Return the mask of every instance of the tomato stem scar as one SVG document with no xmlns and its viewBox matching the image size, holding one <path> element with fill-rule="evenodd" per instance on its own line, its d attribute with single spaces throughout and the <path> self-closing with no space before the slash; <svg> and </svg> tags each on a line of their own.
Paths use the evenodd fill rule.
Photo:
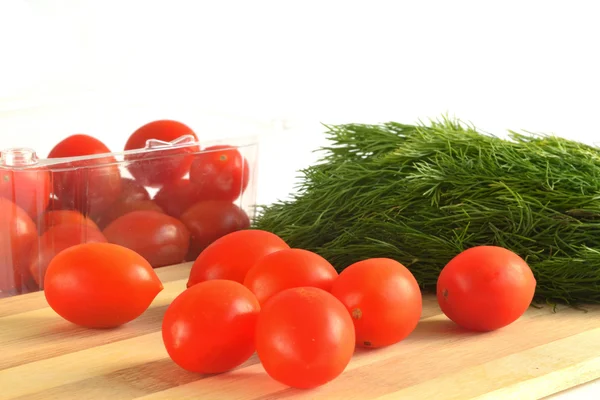
<svg viewBox="0 0 600 400">
<path fill-rule="evenodd" d="M 362 312 L 360 308 L 357 308 L 353 309 L 351 314 L 354 319 L 361 319 L 362 317 Z"/>
</svg>

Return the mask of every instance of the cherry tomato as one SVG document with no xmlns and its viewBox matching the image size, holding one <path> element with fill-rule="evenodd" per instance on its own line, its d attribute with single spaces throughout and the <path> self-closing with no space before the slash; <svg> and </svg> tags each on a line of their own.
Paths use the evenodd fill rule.
<svg viewBox="0 0 600 400">
<path fill-rule="evenodd" d="M 121 192 L 119 200 L 125 202 L 145 200 L 150 200 L 150 196 L 148 192 L 145 187 L 138 182 L 132 179 L 126 178 L 121 178 Z"/>
<path fill-rule="evenodd" d="M 123 215 L 128 212 L 138 209 L 146 209 L 158 211 L 163 211 L 158 207 L 154 207 L 145 202 L 150 200 L 150 196 L 146 188 L 134 180 L 127 178 L 121 178 L 121 190 L 119 198 L 105 210 L 98 210 L 89 216 L 102 228 L 103 228 L 119 216 Z M 130 206 L 125 203 L 135 202 L 139 207 Z"/>
<path fill-rule="evenodd" d="M 167 149 L 143 154 L 127 155 L 126 159 L 133 162 L 127 167 L 135 179 L 145 186 L 158 187 L 181 178 L 187 174 L 193 159 L 192 153 L 199 151 L 199 147 L 195 145 L 173 149 Z M 171 142 L 185 135 L 191 135 L 197 142 L 197 137 L 191 128 L 180 122 L 171 120 L 157 120 L 144 125 L 136 130 L 129 138 L 124 149 L 129 150 L 145 148 L 148 140 L 154 139 L 166 142 Z"/>
<path fill-rule="evenodd" d="M 437 288 L 437 298 L 441 309 L 448 318 L 464 328 L 476 331 L 492 331 L 508 325 L 517 320 L 528 308 L 532 301 L 536 286 L 536 281 L 531 270 L 525 261 L 516 254 L 505 248 L 493 246 L 478 246 L 466 250 L 455 257 L 445 266 L 438 277 Z"/>
<path fill-rule="evenodd" d="M 198 184 L 209 199 L 233 201 L 239 197 L 242 192 L 247 188 L 250 176 L 249 165 L 247 161 L 234 146 L 216 146 L 208 147 L 202 152 L 195 156 L 190 168 L 190 181 Z"/>
<path fill-rule="evenodd" d="M 176 218 L 180 218 L 182 214 L 195 204 L 203 200 L 206 200 L 199 186 L 191 182 L 187 179 L 181 179 L 170 183 L 166 184 L 158 191 L 154 197 L 154 201 L 168 214 Z"/>
<path fill-rule="evenodd" d="M 163 341 L 170 358 L 182 368 L 192 372 L 210 374 L 226 372 L 248 360 L 255 350 L 254 340 L 257 318 L 260 310 L 260 306 L 254 295 L 240 283 L 226 280 L 214 280 L 204 282 L 184 291 L 169 306 L 163 319 L 162 330 Z"/>
<path fill-rule="evenodd" d="M 63 224 L 74 224 L 87 225 L 98 230 L 98 227 L 94 221 L 86 217 L 78 211 L 72 210 L 49 210 L 43 214 L 39 223 L 39 233 L 41 234 L 53 226 Z"/>
<path fill-rule="evenodd" d="M 226 279 L 243 283 L 248 270 L 261 258 L 266 255 L 289 247 L 281 238 L 274 234 L 263 230 L 248 229 L 230 233 L 216 240 L 206 248 L 202 252 L 193 264 L 187 284 L 188 288 L 200 282 L 215 279 Z"/>
<path fill-rule="evenodd" d="M 96 219 L 99 226 L 103 229 L 115 220 L 122 216 L 135 211 L 152 211 L 164 214 L 163 210 L 152 200 L 134 200 L 130 201 L 118 200 L 107 210 L 98 217 Z"/>
<path fill-rule="evenodd" d="M 119 198 L 121 187 L 121 180 L 119 168 L 114 157 L 108 156 L 95 159 L 75 161 L 69 161 L 60 164 L 60 168 L 73 168 L 73 170 L 53 172 L 53 191 L 63 209 L 74 209 L 80 211 L 86 215 L 92 215 L 105 209 Z M 68 137 L 56 145 L 51 151 L 48 158 L 74 157 L 109 153 L 110 151 L 102 142 L 88 135 L 78 134 Z"/>
<path fill-rule="evenodd" d="M 55 256 L 48 267 L 44 280 L 45 296 L 50 307 L 58 314 L 71 323 L 90 328 L 113 328 L 124 324 L 136 318 L 146 310 L 157 295 L 163 289 L 163 285 L 150 265 L 144 258 L 133 251 L 118 245 L 107 243 L 85 243 L 64 250 Z"/>
<path fill-rule="evenodd" d="M 265 370 L 272 378 L 288 386 L 303 389 L 313 388 L 325 384 L 341 374 L 350 361 L 355 349 L 355 334 L 352 319 L 343 304 L 329 293 L 321 289 L 312 287 L 287 289 L 277 294 L 264 304 L 258 318 L 256 333 L 256 351 Z"/>
<path fill-rule="evenodd" d="M 190 237 L 188 230 L 182 222 L 165 214 L 154 211 L 134 211 L 120 217 L 108 225 L 103 232 L 110 243 L 115 243 L 133 250 L 142 256 L 154 267 L 158 267 L 180 263 L 184 260 L 189 247 Z"/>
<path fill-rule="evenodd" d="M 38 252 L 31 262 L 29 268 L 31 275 L 39 288 L 43 288 L 44 277 L 49 264 L 54 257 L 61 251 L 73 246 L 84 243 L 92 243 L 97 242 L 104 243 L 108 241 L 103 234 L 94 226 L 84 224 L 72 223 L 64 223 L 50 227 L 47 231 L 40 236 L 39 243 Z"/>
<path fill-rule="evenodd" d="M 49 203 L 51 190 L 50 175 L 47 170 L 37 168 L 35 169 L 12 170 L 4 169 L 0 169 L 0 197 L 10 200 L 26 211 L 31 218 L 35 221 L 40 213 L 46 209 Z"/>
<path fill-rule="evenodd" d="M 250 224 L 250 220 L 244 211 L 236 205 L 229 202 L 215 201 L 204 201 L 196 204 L 190 208 L 181 216 L 181 220 L 187 227 L 191 235 L 190 250 L 186 258 L 189 260 L 195 260 L 198 256 L 206 247 L 219 238 L 229 233 L 240 230 L 249 228 Z"/>
<path fill-rule="evenodd" d="M 310 251 L 302 249 L 284 249 L 266 255 L 255 262 L 248 272 L 244 280 L 244 285 L 250 289 L 257 297 L 260 303 L 264 304 L 270 297 L 283 290 L 296 287 L 317 287 L 330 292 L 332 286 L 338 275 L 334 267 L 325 259 L 319 255 Z"/>
<path fill-rule="evenodd" d="M 32 257 L 36 250 L 38 234 L 35 224 L 29 215 L 20 207 L 5 198 L 0 198 L 0 292 L 12 294 L 20 293 L 23 290 L 25 283 L 30 277 L 28 265 Z"/>
<path fill-rule="evenodd" d="M 422 295 L 417 281 L 408 269 L 401 264 L 391 259 L 381 258 L 374 258 L 352 264 L 342 271 L 332 286 L 331 293 L 345 305 L 353 319 L 356 335 L 356 344 L 361 347 L 372 348 L 384 347 L 398 342 L 406 338 L 416 327 L 422 314 Z"/>
</svg>

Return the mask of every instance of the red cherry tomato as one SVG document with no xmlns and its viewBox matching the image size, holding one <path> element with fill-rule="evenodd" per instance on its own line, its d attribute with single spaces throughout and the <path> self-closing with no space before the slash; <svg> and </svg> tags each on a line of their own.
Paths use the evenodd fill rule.
<svg viewBox="0 0 600 400">
<path fill-rule="evenodd" d="M 259 259 L 268 254 L 285 249 L 289 249 L 288 244 L 275 234 L 261 230 L 248 229 L 230 233 L 218 239 L 201 252 L 192 267 L 187 285 L 188 288 L 200 282 L 215 279 L 224 279 L 236 281 L 242 284 L 248 271 Z"/>
<path fill-rule="evenodd" d="M 243 283 L 257 296 L 260 303 L 264 304 L 270 297 L 288 288 L 301 287 L 316 287 L 329 292 L 338 275 L 334 267 L 325 259 L 319 255 L 310 251 L 302 249 L 284 249 L 267 255 L 257 260 L 247 273 Z"/>
<path fill-rule="evenodd" d="M 259 303 L 249 290 L 237 282 L 225 280 L 212 280 L 196 285 L 180 294 L 169 306 L 163 319 L 162 330 L 163 341 L 170 358 L 182 368 L 192 372 L 210 374 L 226 372 L 248 360 L 255 350 L 254 342 L 256 322 L 260 309 Z"/>
<path fill-rule="evenodd" d="M 288 386 L 304 389 L 312 388 L 325 384 L 341 374 L 350 361 L 355 349 L 355 334 L 352 319 L 343 304 L 329 293 L 318 288 L 308 287 L 287 289 L 273 296 L 263 307 L 258 319 L 256 333 L 256 351 L 265 370 L 272 378 Z"/>
<path fill-rule="evenodd" d="M 86 215 L 92 215 L 105 209 L 119 198 L 121 187 L 121 179 L 118 165 L 109 163 L 116 163 L 115 157 L 108 156 L 95 159 L 76 161 L 70 161 L 60 164 L 60 168 L 74 168 L 69 171 L 54 171 L 53 176 L 53 190 L 63 209 L 74 209 L 80 211 Z M 79 134 L 68 137 L 56 145 L 51 151 L 48 158 L 60 158 L 93 155 L 109 153 L 110 151 L 102 142 L 88 135 Z"/>
<path fill-rule="evenodd" d="M 104 243 L 108 241 L 103 234 L 94 226 L 84 224 L 72 223 L 64 223 L 50 227 L 40 238 L 38 254 L 32 259 L 29 269 L 33 278 L 40 288 L 43 288 L 44 277 L 49 264 L 58 253 L 70 247 L 84 243 L 92 243 L 97 242 Z"/>
<path fill-rule="evenodd" d="M 43 213 L 39 223 L 39 233 L 42 234 L 50 228 L 57 225 L 64 224 L 72 224 L 87 225 L 95 229 L 99 229 L 94 221 L 86 217 L 78 211 L 72 210 L 50 210 Z"/>
<path fill-rule="evenodd" d="M 157 211 L 161 211 L 159 207 L 148 206 L 144 202 L 150 200 L 150 196 L 146 188 L 134 180 L 127 178 L 121 178 L 121 190 L 119 198 L 105 210 L 99 210 L 91 215 L 89 216 L 102 228 L 103 228 L 119 216 L 123 215 L 126 213 L 120 209 L 125 208 L 127 212 L 137 209 L 152 209 Z M 129 203 L 134 202 L 140 206 L 138 207 L 126 206 L 125 203 Z"/>
<path fill-rule="evenodd" d="M 408 269 L 401 264 L 393 260 L 384 258 L 374 258 L 355 263 L 343 270 L 333 284 L 331 293 L 345 305 L 353 319 L 356 335 L 356 344 L 361 347 L 372 348 L 384 347 L 398 342 L 406 338 L 416 327 L 422 314 L 422 295 L 417 281 Z"/>
<path fill-rule="evenodd" d="M 137 201 L 150 200 L 150 196 L 148 192 L 145 187 L 138 182 L 132 179 L 126 178 L 121 178 L 121 192 L 119 200 L 124 202 Z"/>
<path fill-rule="evenodd" d="M 97 139 L 91 136 L 83 134 L 76 134 L 68 137 L 56 144 L 49 154 L 49 158 L 75 157 L 87 155 L 92 155 L 110 153 L 110 151 L 106 145 Z"/>
<path fill-rule="evenodd" d="M 186 225 L 191 234 L 190 250 L 186 258 L 189 260 L 195 260 L 198 256 L 206 247 L 219 238 L 229 233 L 240 230 L 249 228 L 250 221 L 246 213 L 236 205 L 229 202 L 215 201 L 204 201 L 196 204 L 183 213 L 180 220 Z"/>
<path fill-rule="evenodd" d="M 123 247 L 108 243 L 85 243 L 64 250 L 55 256 L 48 267 L 44 280 L 45 296 L 49 305 L 55 312 L 68 321 L 81 326 L 91 328 L 113 328 L 124 324 L 136 318 L 146 310 L 163 287 L 162 283 L 147 261 L 135 252 Z"/>
<path fill-rule="evenodd" d="M 438 277 L 437 288 L 437 297 L 439 305 L 446 316 L 457 324 L 467 329 L 477 331 L 492 331 L 508 325 L 517 320 L 529 307 L 534 296 L 536 285 L 536 281 L 530 268 L 522 258 L 508 249 L 494 246 L 477 246 L 464 251 L 451 260 L 443 269 Z"/>
<path fill-rule="evenodd" d="M 191 182 L 187 179 L 181 179 L 170 183 L 166 184 L 158 191 L 154 197 L 154 201 L 168 214 L 176 218 L 180 218 L 182 214 L 195 204 L 203 200 L 206 200 L 199 186 Z"/>
<path fill-rule="evenodd" d="M 215 200 L 234 201 L 244 192 L 248 185 L 250 174 L 248 162 L 235 147 L 219 145 L 206 148 L 203 152 L 195 156 L 190 168 L 190 180 L 200 186 L 202 192 L 205 193 L 208 199 Z"/>
<path fill-rule="evenodd" d="M 135 200 L 129 201 L 119 200 L 111 206 L 111 207 L 98 217 L 96 219 L 98 225 L 103 229 L 109 225 L 112 222 L 122 216 L 135 211 L 152 211 L 164 214 L 163 210 L 152 200 Z"/>
<path fill-rule="evenodd" d="M 47 170 L 36 168 L 38 169 L 28 169 L 18 170 L 0 169 L 0 197 L 10 200 L 26 211 L 31 218 L 35 221 L 39 215 L 47 208 L 50 200 L 51 185 L 50 184 L 50 175 Z"/>
<path fill-rule="evenodd" d="M 27 213 L 20 207 L 5 198 L 0 198 L 0 292 L 11 294 L 15 294 L 19 293 L 24 289 L 26 281 L 30 278 L 28 267 L 29 263 L 36 251 L 38 235 L 35 224 Z"/>
<path fill-rule="evenodd" d="M 189 247 L 190 237 L 188 230 L 182 222 L 165 214 L 154 211 L 134 211 L 120 217 L 108 225 L 103 232 L 110 243 L 115 243 L 133 250 L 142 256 L 154 267 L 158 267 L 180 263 L 184 260 Z"/>
<path fill-rule="evenodd" d="M 132 163 L 127 167 L 135 179 L 145 186 L 158 187 L 181 178 L 187 174 L 193 159 L 192 153 L 199 151 L 199 147 L 196 145 L 172 149 L 167 149 L 143 154 L 129 155 L 125 158 Z M 146 142 L 151 139 L 155 139 L 165 142 L 171 142 L 185 135 L 191 135 L 197 142 L 197 136 L 189 127 L 182 123 L 171 120 L 157 120 L 144 125 L 136 130 L 129 138 L 125 146 L 125 150 L 141 149 L 146 147 Z"/>
</svg>

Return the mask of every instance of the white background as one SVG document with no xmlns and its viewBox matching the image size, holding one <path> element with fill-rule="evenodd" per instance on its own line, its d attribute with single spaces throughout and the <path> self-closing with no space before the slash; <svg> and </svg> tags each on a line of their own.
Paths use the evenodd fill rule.
<svg viewBox="0 0 600 400">
<path fill-rule="evenodd" d="M 148 1 L 2 0 L 0 4 L 0 148 L 20 146 L 34 147 L 43 158 L 56 142 L 71 133 L 84 132 L 98 137 L 117 152 L 133 129 L 153 118 L 180 118 L 194 127 L 202 139 L 259 134 L 262 138 L 259 203 L 283 197 L 292 189 L 295 170 L 310 163 L 316 157 L 310 152 L 323 142 L 320 123 L 400 121 L 410 123 L 447 114 L 468 121 L 491 133 L 502 134 L 508 129 L 551 133 L 589 143 L 600 142 L 599 114 L 600 106 L 600 12 L 595 1 L 295 1 Z M 588 398 L 597 397 L 600 388 L 596 386 L 588 392 Z"/>
<path fill-rule="evenodd" d="M 127 136 L 138 126 L 155 118 L 180 118 L 195 128 L 203 139 L 253 134 L 263 134 L 259 202 L 268 202 L 285 196 L 292 188 L 296 170 L 315 158 L 311 151 L 323 142 L 320 123 L 401 121 L 414 122 L 447 114 L 471 122 L 483 130 L 502 135 L 507 129 L 545 132 L 591 143 L 599 141 L 600 71 L 598 10 L 593 1 L 259 1 L 160 1 L 4 0 L 0 2 L 0 148 L 20 146 L 34 147 L 43 158 L 56 141 L 71 133 L 84 132 L 101 138 L 114 151 L 121 150 Z"/>
</svg>

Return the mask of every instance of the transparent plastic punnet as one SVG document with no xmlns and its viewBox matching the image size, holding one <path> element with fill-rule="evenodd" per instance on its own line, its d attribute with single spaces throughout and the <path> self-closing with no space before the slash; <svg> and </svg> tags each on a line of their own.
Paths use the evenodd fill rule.
<svg viewBox="0 0 600 400">
<path fill-rule="evenodd" d="M 144 149 L 79 157 L 39 159 L 33 149 L 17 148 L 2 150 L 0 161 L 0 298 L 43 290 L 45 271 L 56 254 L 72 246 L 89 242 L 108 242 L 127 247 L 141 255 L 155 268 L 191 261 L 208 245 L 225 234 L 250 227 L 255 212 L 258 145 L 257 137 L 238 138 L 225 141 L 197 142 L 193 136 L 185 135 L 171 142 L 148 140 Z"/>
</svg>

